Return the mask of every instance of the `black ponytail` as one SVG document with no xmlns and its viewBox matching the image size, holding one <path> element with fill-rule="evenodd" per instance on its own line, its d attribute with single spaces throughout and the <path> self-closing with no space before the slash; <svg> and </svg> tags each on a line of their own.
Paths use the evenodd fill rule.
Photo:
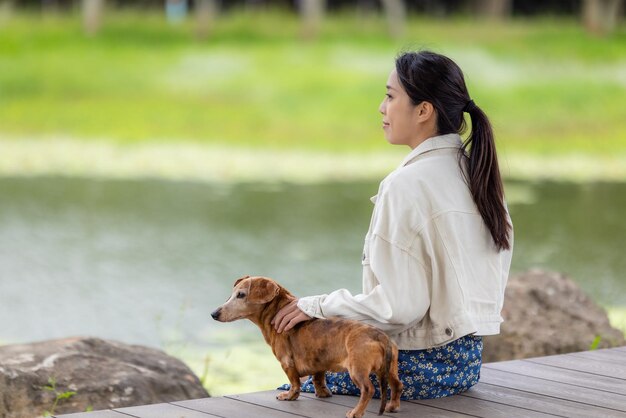
<svg viewBox="0 0 626 418">
<path fill-rule="evenodd" d="M 462 71 L 454 61 L 442 55 L 427 51 L 403 53 L 396 60 L 396 70 L 401 84 L 415 105 L 428 100 L 437 110 L 437 130 L 440 135 L 451 133 L 463 134 L 468 127 L 462 113 L 468 112 L 471 122 L 471 132 L 459 151 L 459 163 L 464 174 L 463 164 L 467 167 L 466 181 L 478 210 L 489 231 L 498 250 L 511 248 L 510 237 L 511 225 L 508 220 L 507 213 L 504 203 L 504 190 L 499 169 L 493 131 L 487 116 L 471 99 L 467 90 Z"/>
<path fill-rule="evenodd" d="M 462 158 L 469 154 L 468 171 L 468 185 L 474 200 L 485 223 L 491 234 L 495 244 L 499 250 L 510 248 L 509 233 L 511 226 L 507 219 L 507 214 L 504 205 L 504 192 L 497 157 L 492 127 L 486 115 L 479 107 L 474 105 L 467 110 L 471 120 L 471 131 L 469 136 L 462 146 L 463 154 Z M 466 149 L 471 145 L 469 151 Z"/>
</svg>

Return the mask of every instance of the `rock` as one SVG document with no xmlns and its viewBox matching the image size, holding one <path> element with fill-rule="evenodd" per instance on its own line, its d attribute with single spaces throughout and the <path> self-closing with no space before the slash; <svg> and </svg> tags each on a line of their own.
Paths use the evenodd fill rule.
<svg viewBox="0 0 626 418">
<path fill-rule="evenodd" d="M 593 302 L 590 297 L 583 292 L 576 283 L 563 274 L 536 270 L 529 271 L 510 277 L 507 286 L 502 314 L 504 321 L 501 325 L 501 334 L 484 338 L 483 363 L 589 350 L 596 336 L 602 337 L 598 348 L 607 348 L 626 344 L 623 332 L 611 327 L 605 310 Z"/>
<path fill-rule="evenodd" d="M 32 418 L 51 410 L 58 394 L 72 391 L 77 393 L 66 399 L 61 399 L 53 412 L 58 414 L 84 411 L 89 408 L 96 410 L 208 397 L 199 380 L 185 364 L 157 349 L 92 338 L 72 338 L 29 344 L 0 346 L 0 418 Z M 56 393 L 46 388 L 51 378 L 56 380 Z"/>
</svg>

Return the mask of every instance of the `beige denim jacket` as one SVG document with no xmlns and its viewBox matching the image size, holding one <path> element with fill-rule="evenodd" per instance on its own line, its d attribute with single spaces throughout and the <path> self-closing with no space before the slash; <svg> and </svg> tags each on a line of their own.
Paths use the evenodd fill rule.
<svg viewBox="0 0 626 418">
<path fill-rule="evenodd" d="M 456 133 L 428 138 L 414 149 L 404 160 L 402 164 L 381 182 L 378 194 L 371 199 L 375 204 L 363 251 L 363 294 L 353 295 L 344 288 L 328 294 L 299 298 L 298 307 L 310 316 L 320 318 L 336 316 L 359 320 L 377 326 L 389 334 L 401 349 L 412 350 L 429 348 L 443 345 L 468 334 L 489 335 L 499 334 L 504 296 L 513 250 L 497 251 L 490 234 L 477 210 L 459 167 L 458 154 L 462 139 Z"/>
</svg>

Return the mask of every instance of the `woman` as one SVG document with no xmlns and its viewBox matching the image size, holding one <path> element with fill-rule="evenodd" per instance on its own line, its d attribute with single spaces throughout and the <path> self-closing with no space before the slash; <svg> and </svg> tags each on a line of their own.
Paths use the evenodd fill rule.
<svg viewBox="0 0 626 418">
<path fill-rule="evenodd" d="M 282 332 L 307 319 L 337 316 L 359 320 L 379 327 L 391 336 L 400 349 L 399 372 L 404 386 L 403 399 L 418 399 L 442 397 L 462 392 L 478 382 L 482 355 L 482 336 L 498 334 L 505 289 L 512 255 L 513 231 L 504 196 L 492 129 L 487 116 L 470 98 L 461 69 L 450 58 L 428 51 L 404 53 L 397 58 L 387 82 L 387 93 L 379 108 L 387 141 L 396 145 L 408 145 L 412 150 L 399 167 L 383 180 L 373 200 L 375 204 L 363 251 L 363 294 L 352 295 L 344 288 L 326 295 L 303 297 L 281 310 L 273 320 L 277 331 Z M 334 393 L 359 394 L 346 373 L 327 373 L 328 388 Z M 471 132 L 463 144 L 460 135 L 467 129 L 463 113 L 469 113 Z M 313 391 L 311 382 L 304 382 L 303 391 Z"/>
</svg>

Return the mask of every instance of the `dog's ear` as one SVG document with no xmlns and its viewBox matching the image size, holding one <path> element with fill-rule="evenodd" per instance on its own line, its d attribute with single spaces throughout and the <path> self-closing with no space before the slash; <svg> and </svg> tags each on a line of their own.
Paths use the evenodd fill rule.
<svg viewBox="0 0 626 418">
<path fill-rule="evenodd" d="M 262 304 L 267 303 L 274 299 L 278 294 L 280 289 L 279 285 L 275 282 L 271 280 L 264 278 L 260 278 L 251 281 L 251 285 L 248 296 L 248 302 L 256 304 Z"/>
<path fill-rule="evenodd" d="M 245 276 L 244 276 L 236 280 L 233 286 L 234 287 L 236 287 L 241 281 L 250 277 L 251 276 L 247 275 Z"/>
</svg>

